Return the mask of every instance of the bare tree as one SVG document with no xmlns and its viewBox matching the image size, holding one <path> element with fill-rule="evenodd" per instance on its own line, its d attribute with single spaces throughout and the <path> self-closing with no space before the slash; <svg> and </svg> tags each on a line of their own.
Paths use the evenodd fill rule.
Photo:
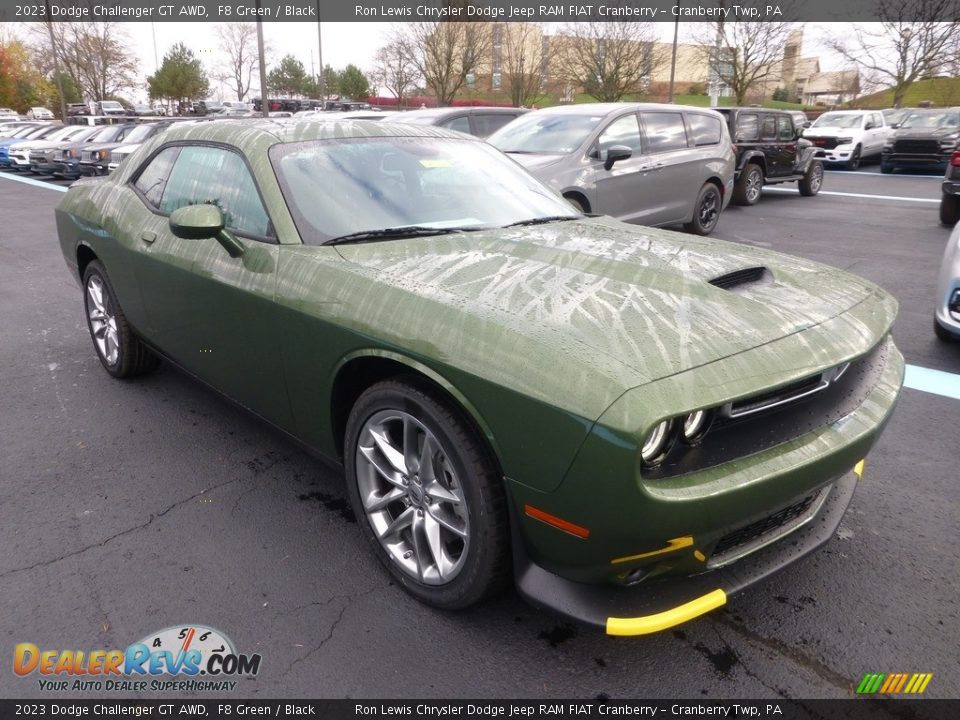
<svg viewBox="0 0 960 720">
<path fill-rule="evenodd" d="M 403 106 L 405 100 L 411 93 L 415 87 L 419 74 L 416 66 L 411 60 L 402 40 L 393 39 L 378 50 L 375 56 L 372 77 L 375 83 L 390 92 L 397 98 L 398 106 Z"/>
<path fill-rule="evenodd" d="M 957 0 L 878 0 L 879 28 L 855 25 L 840 36 L 835 36 L 827 41 L 828 47 L 859 67 L 870 84 L 891 87 L 894 93 L 893 105 L 900 107 L 907 90 L 915 81 L 938 74 L 948 60 L 960 32 Z"/>
<path fill-rule="evenodd" d="M 663 53 L 656 50 L 654 24 L 631 21 L 568 23 L 552 40 L 551 61 L 560 77 L 603 103 L 619 101 L 629 94 L 643 92 L 655 71 L 666 59 Z"/>
<path fill-rule="evenodd" d="M 543 28 L 542 23 L 500 23 L 500 39 L 501 71 L 513 105 L 519 107 L 533 104 L 542 96 L 548 65 L 548 59 L 545 50 Z"/>
<path fill-rule="evenodd" d="M 64 71 L 83 92 L 86 97 L 95 101 L 111 98 L 134 86 L 138 64 L 136 56 L 130 47 L 130 41 L 121 23 L 107 22 L 56 22 L 51 24 L 56 41 L 57 51 Z M 47 32 L 47 27 L 42 27 L 43 32 Z"/>
<path fill-rule="evenodd" d="M 248 93 L 258 66 L 256 27 L 254 23 L 220 23 L 216 29 L 220 48 L 227 57 L 221 72 L 218 76 L 228 81 L 236 92 L 239 101 L 243 101 Z"/>
<path fill-rule="evenodd" d="M 403 26 L 397 37 L 408 60 L 436 97 L 439 105 L 449 105 L 468 80 L 468 76 L 475 75 L 482 62 L 486 61 L 491 44 L 489 23 L 443 22 L 408 23 Z"/>
<path fill-rule="evenodd" d="M 780 82 L 784 49 L 793 26 L 790 22 L 761 21 L 751 22 L 721 20 L 703 24 L 697 35 L 697 41 L 703 48 L 713 77 L 718 78 L 728 86 L 735 96 L 737 105 L 743 105 L 749 93 L 762 93 L 771 81 L 775 85 Z"/>
</svg>

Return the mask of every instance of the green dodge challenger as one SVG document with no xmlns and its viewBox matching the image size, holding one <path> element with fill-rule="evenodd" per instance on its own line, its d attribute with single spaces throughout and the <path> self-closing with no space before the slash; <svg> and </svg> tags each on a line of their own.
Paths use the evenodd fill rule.
<svg viewBox="0 0 960 720">
<path fill-rule="evenodd" d="M 492 146 L 456 133 L 422 125 L 321 121 L 202 122 L 177 126 L 147 142 L 109 177 L 74 184 L 56 210 L 60 243 L 68 266 L 80 284 L 93 346 L 105 370 L 118 379 L 149 372 L 163 357 L 316 451 L 341 463 L 362 533 L 392 576 L 415 597 L 438 608 L 465 608 L 514 579 L 520 594 L 535 605 L 620 636 L 656 632 L 725 604 L 727 597 L 819 547 L 833 535 L 854 492 L 866 455 L 890 416 L 901 388 L 904 363 L 890 336 L 897 303 L 880 288 L 853 275 L 773 252 L 582 215 Z"/>
</svg>

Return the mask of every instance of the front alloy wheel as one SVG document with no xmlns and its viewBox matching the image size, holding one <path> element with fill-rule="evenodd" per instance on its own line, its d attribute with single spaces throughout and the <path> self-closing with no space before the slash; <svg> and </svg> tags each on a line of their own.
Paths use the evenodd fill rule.
<svg viewBox="0 0 960 720">
<path fill-rule="evenodd" d="M 803 196 L 815 196 L 821 188 L 824 174 L 824 169 L 822 163 L 818 161 L 812 161 L 804 176 L 798 183 L 799 192 Z"/>
<path fill-rule="evenodd" d="M 98 357 L 108 373 L 117 378 L 131 377 L 149 372 L 158 367 L 159 359 L 140 340 L 129 325 L 104 268 L 100 260 L 93 260 L 86 267 L 83 275 L 84 303 L 89 331 Z"/>
<path fill-rule="evenodd" d="M 846 169 L 853 171 L 858 169 L 860 165 L 861 159 L 861 148 L 858 144 L 854 150 L 848 162 L 847 161 Z"/>
<path fill-rule="evenodd" d="M 362 393 L 351 411 L 346 428 L 345 459 L 350 499 L 362 531 L 394 578 L 410 593 L 428 604 L 447 609 L 466 608 L 500 587 L 508 576 L 509 558 L 508 522 L 502 478 L 484 445 L 459 412 L 425 382 L 414 377 L 378 383 Z"/>
</svg>

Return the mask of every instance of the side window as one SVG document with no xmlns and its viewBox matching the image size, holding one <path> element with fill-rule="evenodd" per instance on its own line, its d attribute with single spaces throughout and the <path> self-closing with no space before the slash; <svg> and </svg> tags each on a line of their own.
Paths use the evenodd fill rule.
<svg viewBox="0 0 960 720">
<path fill-rule="evenodd" d="M 459 116 L 450 120 L 443 122 L 441 126 L 453 130 L 462 132 L 467 134 L 471 133 L 469 118 L 466 116 Z"/>
<path fill-rule="evenodd" d="M 641 151 L 641 142 L 639 126 L 636 114 L 631 113 L 623 116 L 613 121 L 603 130 L 598 139 L 600 151 L 602 158 L 610 147 L 617 145 L 623 145 L 631 148 L 634 156 L 639 155 Z"/>
<path fill-rule="evenodd" d="M 144 195 L 149 204 L 155 208 L 159 208 L 165 187 L 174 163 L 181 149 L 180 147 L 168 147 L 155 156 L 140 173 L 133 185 Z"/>
<path fill-rule="evenodd" d="M 187 146 L 182 148 L 166 186 L 159 208 L 163 212 L 169 213 L 182 207 L 198 204 L 213 204 L 223 211 L 226 227 L 241 233 L 264 236 L 269 234 L 269 220 L 253 180 L 243 160 L 237 153 L 220 148 L 203 146 Z"/>
<path fill-rule="evenodd" d="M 761 139 L 764 140 L 773 140 L 777 138 L 777 130 L 776 117 L 772 115 L 764 115 L 762 124 Z"/>
<path fill-rule="evenodd" d="M 790 141 L 794 140 L 794 132 L 792 120 L 789 116 L 783 115 L 777 117 L 779 139 L 782 141 Z"/>
<path fill-rule="evenodd" d="M 663 112 L 663 113 L 642 113 L 643 124 L 648 148 L 650 153 L 664 152 L 687 148 L 687 141 L 682 113 Z"/>
<path fill-rule="evenodd" d="M 485 138 L 497 130 L 513 120 L 517 116 L 506 113 L 501 113 L 497 114 L 475 114 L 473 118 L 477 137 Z"/>
<path fill-rule="evenodd" d="M 688 125 L 688 131 L 695 147 L 719 144 L 722 136 L 721 123 L 717 118 L 699 114 L 691 114 L 686 116 Z"/>
<path fill-rule="evenodd" d="M 736 136 L 735 142 L 752 142 L 759 140 L 759 117 L 755 114 L 743 114 L 738 117 Z"/>
<path fill-rule="evenodd" d="M 878 113 L 874 113 L 869 117 L 873 123 L 875 128 L 880 128 L 883 126 L 882 119 Z"/>
</svg>

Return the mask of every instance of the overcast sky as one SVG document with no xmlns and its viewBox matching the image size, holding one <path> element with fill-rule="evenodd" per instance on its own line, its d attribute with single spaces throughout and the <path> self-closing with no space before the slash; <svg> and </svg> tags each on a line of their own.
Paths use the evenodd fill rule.
<svg viewBox="0 0 960 720">
<path fill-rule="evenodd" d="M 222 60 L 213 23 L 160 23 L 136 22 L 122 24 L 140 59 L 140 71 L 143 79 L 155 71 L 157 61 L 161 62 L 166 51 L 177 42 L 184 42 L 202 61 L 211 72 Z M 352 62 L 366 72 L 371 69 L 376 50 L 386 42 L 392 23 L 357 22 L 353 23 L 322 23 L 322 50 L 324 63 L 339 69 Z M 284 54 L 291 53 L 301 61 L 308 72 L 317 65 L 318 47 L 317 22 L 263 23 L 266 43 L 272 48 L 272 58 L 278 61 Z M 806 23 L 804 33 L 803 56 L 820 56 L 822 71 L 839 69 L 842 62 L 822 47 L 821 40 L 828 35 L 850 28 L 842 24 L 820 23 Z M 236 99 L 228 85 L 221 87 L 212 79 L 211 96 L 226 100 Z M 674 25 L 665 23 L 654 23 L 664 42 L 672 41 Z M 680 22 L 680 40 L 688 39 L 696 23 Z M 141 90 L 130 99 L 137 101 L 146 99 L 145 81 Z M 13 35 L 20 36 L 27 31 L 21 24 L 15 24 Z M 259 89 L 253 89 L 251 94 L 259 96 Z"/>
</svg>

